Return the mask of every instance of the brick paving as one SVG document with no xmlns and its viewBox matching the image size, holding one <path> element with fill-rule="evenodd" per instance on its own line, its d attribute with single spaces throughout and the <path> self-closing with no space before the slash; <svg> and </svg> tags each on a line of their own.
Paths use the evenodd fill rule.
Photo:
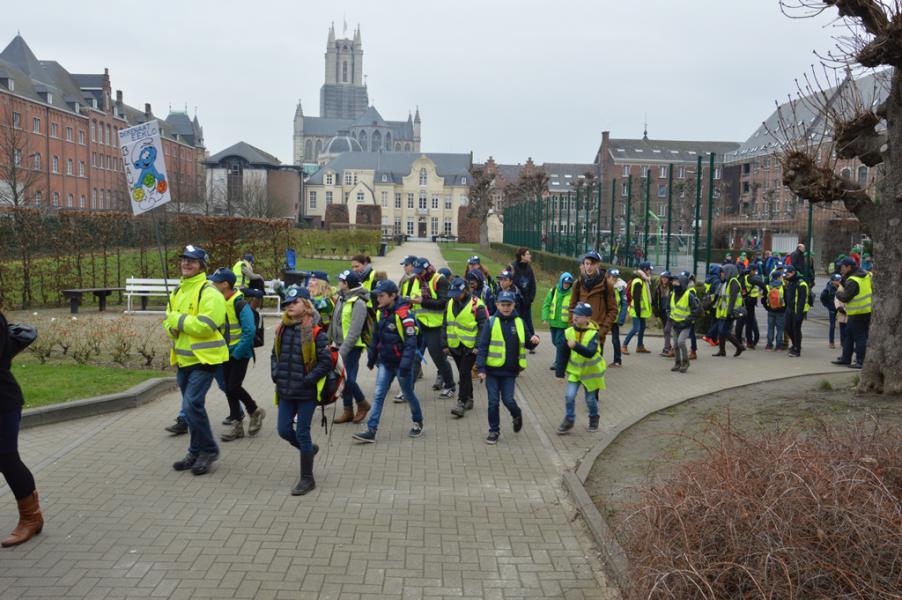
<svg viewBox="0 0 902 600">
<path fill-rule="evenodd" d="M 21 435 L 22 456 L 35 472 L 46 520 L 45 531 L 29 544 L 0 552 L 0 598 L 20 598 L 336 598 L 359 599 L 394 598 L 527 598 L 604 599 L 617 597 L 604 578 L 594 548 L 561 485 L 561 470 L 572 467 L 598 437 L 585 431 L 585 408 L 578 404 L 578 426 L 569 437 L 553 434 L 563 414 L 562 387 L 548 369 L 552 354 L 547 334 L 518 387 L 527 425 L 516 435 L 502 409 L 502 441 L 495 447 L 486 446 L 485 391 L 476 384 L 476 408 L 459 421 L 448 413 L 454 401 L 441 399 L 430 389 L 432 366 L 416 387 L 426 415 L 424 437 L 408 439 L 409 413 L 406 406 L 387 402 L 376 445 L 358 445 L 349 437 L 360 426 L 340 425 L 327 436 L 314 420 L 314 439 L 323 447 L 315 465 L 317 490 L 302 498 L 287 494 L 299 474 L 297 454 L 276 435 L 267 360 L 260 360 L 248 375 L 248 388 L 269 412 L 260 435 L 223 444 L 221 457 L 210 474 L 200 477 L 172 471 L 171 464 L 185 453 L 186 437 L 168 437 L 161 429 L 174 418 L 180 399 L 174 394 L 133 410 L 26 430 Z M 759 351 L 735 359 L 711 359 L 706 351 L 686 376 L 670 373 L 670 362 L 654 355 L 627 356 L 625 368 L 609 372 L 608 390 L 601 395 L 602 430 L 621 420 L 693 396 L 770 377 L 828 371 L 834 351 L 827 350 L 821 325 L 813 324 L 801 360 Z M 377 269 L 398 276 L 400 257 L 411 252 L 443 264 L 436 244 L 408 243 L 375 262 Z M 206 402 L 217 434 L 228 411 L 223 395 L 214 389 Z M 0 488 L 0 529 L 4 533 L 16 524 L 12 500 L 5 485 Z M 361 379 L 364 392 L 373 391 L 373 374 L 363 369 Z"/>
</svg>

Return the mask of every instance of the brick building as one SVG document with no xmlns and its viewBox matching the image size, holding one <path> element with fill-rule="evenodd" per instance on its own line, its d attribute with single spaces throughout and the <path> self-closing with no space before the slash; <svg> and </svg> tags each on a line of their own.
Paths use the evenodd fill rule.
<svg viewBox="0 0 902 600">
<path fill-rule="evenodd" d="M 124 169 L 118 148 L 118 130 L 157 118 L 147 103 L 142 111 L 124 103 L 122 91 L 117 91 L 114 99 L 108 69 L 101 74 L 71 74 L 56 61 L 38 60 L 23 38 L 18 34 L 0 54 L 0 203 L 61 208 L 129 210 Z M 196 118 L 174 112 L 161 121 L 162 141 L 172 198 L 172 211 L 196 212 L 204 197 L 203 132 Z M 13 193 L 11 180 L 16 180 L 17 193 Z"/>
</svg>

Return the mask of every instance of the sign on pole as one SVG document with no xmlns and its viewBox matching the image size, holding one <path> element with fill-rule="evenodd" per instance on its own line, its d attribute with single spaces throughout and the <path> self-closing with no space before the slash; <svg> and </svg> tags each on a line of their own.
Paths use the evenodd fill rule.
<svg viewBox="0 0 902 600">
<path fill-rule="evenodd" d="M 125 165 L 128 192 L 133 214 L 140 215 L 171 201 L 161 140 L 159 121 L 154 120 L 118 131 L 122 158 Z"/>
</svg>

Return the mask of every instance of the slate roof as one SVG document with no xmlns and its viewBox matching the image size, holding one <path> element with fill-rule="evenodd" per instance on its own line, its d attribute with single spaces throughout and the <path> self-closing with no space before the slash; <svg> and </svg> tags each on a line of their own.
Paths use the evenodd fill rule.
<svg viewBox="0 0 902 600">
<path fill-rule="evenodd" d="M 559 191 L 569 191 L 573 188 L 572 183 L 585 178 L 585 174 L 589 172 L 596 176 L 596 179 L 600 175 L 598 166 L 591 163 L 544 163 L 541 167 L 549 179 L 548 184 L 548 190 L 552 192 Z"/>
<path fill-rule="evenodd" d="M 172 132 L 177 133 L 180 139 L 194 146 L 202 144 L 203 134 L 196 117 L 192 120 L 186 112 L 174 111 L 169 114 L 165 120 L 166 124 L 171 128 Z"/>
<path fill-rule="evenodd" d="M 339 130 L 348 130 L 354 122 L 348 119 L 344 119 L 321 117 L 309 117 L 305 116 L 303 120 L 303 133 L 307 136 L 319 136 L 330 137 L 336 135 Z"/>
<path fill-rule="evenodd" d="M 233 156 L 239 157 L 254 165 L 277 167 L 282 165 L 276 157 L 245 142 L 241 141 L 219 152 L 205 160 L 205 164 L 209 166 L 216 166 L 226 158 Z"/>
<path fill-rule="evenodd" d="M 324 174 L 328 171 L 340 173 L 347 169 L 371 170 L 375 172 L 375 183 L 382 183 L 382 175 L 386 176 L 388 182 L 402 184 L 402 178 L 410 175 L 413 162 L 424 155 L 435 163 L 438 175 L 444 177 L 445 185 L 467 185 L 462 179 L 469 183 L 469 173 L 471 165 L 471 154 L 403 152 L 348 152 L 340 155 L 325 165 L 307 180 L 309 185 L 322 185 Z"/>
<path fill-rule="evenodd" d="M 363 114 L 355 120 L 352 126 L 365 127 L 369 127 L 373 126 L 378 127 L 386 127 L 388 126 L 386 122 L 378 111 L 374 106 L 369 106 L 365 113 Z"/>
<path fill-rule="evenodd" d="M 706 157 L 711 151 L 721 158 L 726 154 L 735 150 L 741 145 L 736 142 L 706 141 L 659 140 L 641 138 L 643 139 L 609 139 L 609 155 L 616 162 L 653 162 L 657 163 L 684 162 L 695 162 L 699 155 Z"/>
<path fill-rule="evenodd" d="M 394 140 L 414 140 L 413 124 L 410 120 L 400 121 L 385 121 L 372 105 L 364 115 L 355 120 L 321 117 L 303 117 L 303 135 L 310 136 L 333 137 L 341 131 L 348 131 L 353 127 L 366 127 L 372 125 L 373 120 L 377 121 L 380 126 L 390 128 Z M 370 119 L 364 119 L 370 114 Z"/>
</svg>

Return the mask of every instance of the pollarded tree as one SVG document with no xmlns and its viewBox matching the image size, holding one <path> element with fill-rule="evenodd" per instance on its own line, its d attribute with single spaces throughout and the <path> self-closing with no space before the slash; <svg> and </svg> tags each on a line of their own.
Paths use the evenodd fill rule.
<svg viewBox="0 0 902 600">
<path fill-rule="evenodd" d="M 495 175 L 481 168 L 474 167 L 470 172 L 471 178 L 468 194 L 468 206 L 467 217 L 478 219 L 480 224 L 479 231 L 479 240 L 480 246 L 485 247 L 489 246 L 487 218 L 494 206 L 493 200 Z"/>
<path fill-rule="evenodd" d="M 788 142 L 782 157 L 784 184 L 800 197 L 814 203 L 842 202 L 858 219 L 871 235 L 879 267 L 873 276 L 873 312 L 866 358 L 860 378 L 859 390 L 902 394 L 902 268 L 902 170 L 902 37 L 902 4 L 897 0 L 781 0 L 780 5 L 789 16 L 808 16 L 835 9 L 848 32 L 837 38 L 839 56 L 830 55 L 829 60 L 837 60 L 839 70 L 888 68 L 877 74 L 887 79 L 889 88 L 884 101 L 878 103 L 857 101 L 854 95 L 820 93 L 819 117 L 825 119 L 833 153 L 840 159 L 857 159 L 869 167 L 878 167 L 877 189 L 871 193 L 863 186 L 837 175 L 830 167 L 831 150 L 812 152 L 813 145 Z"/>
</svg>

